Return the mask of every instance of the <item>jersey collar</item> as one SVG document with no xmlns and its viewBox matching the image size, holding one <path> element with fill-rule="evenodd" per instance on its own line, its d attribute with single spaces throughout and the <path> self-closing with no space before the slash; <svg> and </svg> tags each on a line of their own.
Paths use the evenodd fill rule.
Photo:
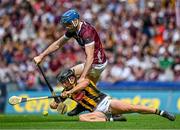
<svg viewBox="0 0 180 130">
<path fill-rule="evenodd" d="M 80 27 L 77 32 L 79 34 L 80 31 L 82 27 L 83 22 L 81 21 L 80 23 Z"/>
</svg>

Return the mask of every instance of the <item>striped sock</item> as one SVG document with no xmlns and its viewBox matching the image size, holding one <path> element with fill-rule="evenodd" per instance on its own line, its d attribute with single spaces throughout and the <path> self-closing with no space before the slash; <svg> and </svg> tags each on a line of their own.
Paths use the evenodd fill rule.
<svg viewBox="0 0 180 130">
<path fill-rule="evenodd" d="M 164 112 L 165 111 L 161 110 L 160 115 L 162 116 Z"/>
<path fill-rule="evenodd" d="M 157 109 L 156 108 L 155 114 L 160 115 L 161 114 L 161 110 Z"/>
</svg>

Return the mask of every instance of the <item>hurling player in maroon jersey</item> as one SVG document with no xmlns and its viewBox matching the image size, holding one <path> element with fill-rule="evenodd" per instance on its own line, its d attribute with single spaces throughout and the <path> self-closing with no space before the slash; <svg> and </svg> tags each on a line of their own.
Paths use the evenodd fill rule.
<svg viewBox="0 0 180 130">
<path fill-rule="evenodd" d="M 34 61 L 38 64 L 42 61 L 44 57 L 57 50 L 63 47 L 63 45 L 71 38 L 75 38 L 78 43 L 84 51 L 86 55 L 86 60 L 84 63 L 77 65 L 73 67 L 72 68 L 77 76 L 79 75 L 80 77 L 78 81 L 79 82 L 83 81 L 85 77 L 87 77 L 93 81 L 95 83 L 97 82 L 99 78 L 101 73 L 105 68 L 107 64 L 107 60 L 104 51 L 103 47 L 97 32 L 96 32 L 95 28 L 88 23 L 79 19 L 79 15 L 77 11 L 73 9 L 71 9 L 64 13 L 61 18 L 61 22 L 62 24 L 65 28 L 67 30 L 65 34 L 58 39 L 58 40 L 54 42 L 44 51 L 38 56 L 34 57 Z"/>
</svg>

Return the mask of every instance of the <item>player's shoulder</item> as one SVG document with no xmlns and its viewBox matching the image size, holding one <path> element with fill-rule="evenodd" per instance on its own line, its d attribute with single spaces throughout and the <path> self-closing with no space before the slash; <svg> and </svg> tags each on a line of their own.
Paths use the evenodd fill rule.
<svg viewBox="0 0 180 130">
<path fill-rule="evenodd" d="M 82 22 L 84 26 L 92 26 L 92 24 L 88 23 L 90 22 L 84 21 L 80 21 Z"/>
<path fill-rule="evenodd" d="M 95 29 L 93 25 L 86 21 L 82 21 L 83 25 L 82 23 L 82 28 L 85 30 L 94 30 Z"/>
<path fill-rule="evenodd" d="M 84 36 L 88 35 L 92 35 L 94 33 L 95 29 L 91 24 L 85 21 L 83 21 L 81 32 L 82 35 Z"/>
</svg>

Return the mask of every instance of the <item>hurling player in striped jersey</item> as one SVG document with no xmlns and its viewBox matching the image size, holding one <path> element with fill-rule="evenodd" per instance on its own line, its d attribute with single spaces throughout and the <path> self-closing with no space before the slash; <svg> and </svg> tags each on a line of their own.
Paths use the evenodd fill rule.
<svg viewBox="0 0 180 130">
<path fill-rule="evenodd" d="M 68 97 L 74 100 L 80 104 L 85 108 L 91 112 L 89 113 L 82 114 L 78 117 L 80 121 L 95 122 L 100 121 L 113 121 L 114 119 L 113 117 L 109 117 L 109 115 L 118 114 L 132 113 L 151 114 L 159 115 L 160 116 L 169 119 L 170 121 L 174 121 L 176 117 L 172 114 L 166 111 L 153 108 L 141 105 L 136 105 L 130 104 L 120 100 L 111 98 L 111 97 L 100 91 L 96 86 L 91 80 L 87 78 L 81 82 L 79 83 L 77 82 L 77 78 L 75 75 L 74 71 L 70 69 L 65 69 L 57 76 L 57 80 L 61 83 L 64 88 L 64 90 L 61 95 L 62 97 L 66 98 Z"/>
</svg>

